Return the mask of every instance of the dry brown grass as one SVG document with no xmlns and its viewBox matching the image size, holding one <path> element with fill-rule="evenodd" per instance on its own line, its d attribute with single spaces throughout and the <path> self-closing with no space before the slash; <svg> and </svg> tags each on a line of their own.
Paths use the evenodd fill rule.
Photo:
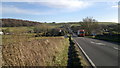
<svg viewBox="0 0 120 68">
<path fill-rule="evenodd" d="M 62 37 L 52 37 L 37 39 L 33 38 L 30 40 L 29 41 L 30 37 L 24 36 L 11 35 L 9 36 L 3 36 L 3 52 L 2 50 L 3 56 L 3 62 L 4 62 L 3 66 L 66 66 L 67 64 L 67 60 L 68 58 L 67 59 L 68 47 L 69 43 L 68 40 Z"/>
</svg>

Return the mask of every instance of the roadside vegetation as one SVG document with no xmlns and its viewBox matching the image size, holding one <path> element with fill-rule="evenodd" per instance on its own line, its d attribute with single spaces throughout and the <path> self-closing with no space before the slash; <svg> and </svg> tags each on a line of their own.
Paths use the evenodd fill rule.
<svg viewBox="0 0 120 68">
<path fill-rule="evenodd" d="M 3 46 L 2 44 L 3 49 L 2 54 L 3 52 L 3 62 L 4 62 L 3 66 L 67 66 L 68 54 L 68 50 L 69 42 L 67 38 L 66 39 L 63 37 L 37 37 L 37 38 L 26 35 L 21 35 L 15 34 L 17 35 L 4 35 L 3 38 Z"/>
<path fill-rule="evenodd" d="M 112 35 L 97 35 L 93 38 L 96 39 L 105 40 L 105 41 L 118 42 L 119 44 L 120 40 L 120 34 L 116 34 Z"/>
<path fill-rule="evenodd" d="M 78 67 L 76 68 L 80 67 L 85 68 L 85 67 L 90 66 L 85 60 L 85 58 L 84 58 L 82 53 L 79 48 L 75 43 L 71 37 L 69 35 L 70 46 L 69 46 L 68 59 L 68 68 L 73 68 Z"/>
<path fill-rule="evenodd" d="M 69 48 L 68 57 L 68 68 L 81 67 L 82 67 L 81 64 L 79 56 L 77 50 L 76 52 L 75 44 L 71 39 L 71 37 L 69 37 L 70 44 Z"/>
</svg>

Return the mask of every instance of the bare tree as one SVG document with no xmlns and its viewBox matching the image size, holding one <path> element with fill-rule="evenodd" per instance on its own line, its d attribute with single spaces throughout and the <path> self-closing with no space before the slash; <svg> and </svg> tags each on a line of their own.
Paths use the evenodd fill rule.
<svg viewBox="0 0 120 68">
<path fill-rule="evenodd" d="M 80 22 L 81 28 L 82 29 L 84 29 L 88 35 L 92 34 L 93 33 L 97 33 L 98 29 L 98 24 L 97 20 L 96 20 L 91 17 L 87 17 L 83 19 L 83 22 Z"/>
</svg>

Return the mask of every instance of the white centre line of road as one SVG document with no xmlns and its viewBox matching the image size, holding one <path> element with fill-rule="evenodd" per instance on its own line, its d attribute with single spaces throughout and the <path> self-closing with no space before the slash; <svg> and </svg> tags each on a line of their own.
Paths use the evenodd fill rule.
<svg viewBox="0 0 120 68">
<path fill-rule="evenodd" d="M 92 41 L 91 41 L 91 43 L 96 43 Z"/>
<path fill-rule="evenodd" d="M 116 48 L 118 47 L 113 47 L 114 49 L 119 50 L 120 50 L 120 49 Z"/>
<path fill-rule="evenodd" d="M 106 45 L 102 43 L 97 43 L 92 41 L 90 43 L 96 44 L 99 45 Z M 119 50 L 120 50 L 120 49 L 117 48 L 119 47 L 113 47 L 114 49 Z"/>
<path fill-rule="evenodd" d="M 102 43 L 97 43 L 92 41 L 90 43 L 96 44 L 99 45 L 106 45 Z"/>
<path fill-rule="evenodd" d="M 95 44 L 102 45 L 106 45 L 102 43 L 97 43 Z"/>
</svg>

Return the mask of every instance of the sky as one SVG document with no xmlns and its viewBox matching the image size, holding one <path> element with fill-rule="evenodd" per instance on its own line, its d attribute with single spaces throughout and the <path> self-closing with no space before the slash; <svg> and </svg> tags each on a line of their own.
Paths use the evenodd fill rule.
<svg viewBox="0 0 120 68">
<path fill-rule="evenodd" d="M 23 0 L 25 1 L 21 0 L 16 0 L 18 1 L 14 0 L 8 1 L 9 0 L 4 0 L 4 2 L 3 0 L 1 4 L 0 2 L 1 7 L 0 5 L 0 12 L 1 10 L 0 16 L 1 14 L 0 18 L 7 18 L 20 19 L 33 21 L 44 22 L 78 22 L 83 20 L 81 19 L 88 17 L 92 17 L 98 21 L 101 22 L 118 22 L 118 1 L 116 0 L 112 0 L 108 2 L 109 1 L 94 1 L 94 0 L 92 1 L 88 0 L 90 1 L 84 0 L 56 0 L 58 1 L 54 0 L 43 0 L 45 1 L 41 0 L 36 1 L 34 0 Z"/>
</svg>

